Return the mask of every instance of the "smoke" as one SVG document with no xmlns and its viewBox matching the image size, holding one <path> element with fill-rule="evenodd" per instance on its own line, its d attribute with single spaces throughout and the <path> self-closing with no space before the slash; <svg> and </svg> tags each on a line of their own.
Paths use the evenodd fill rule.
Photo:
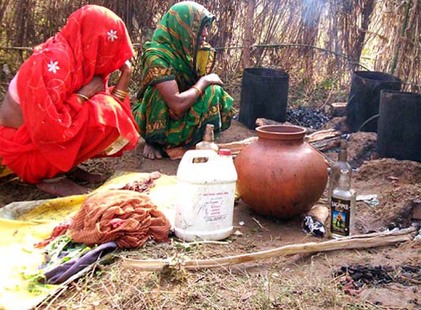
<svg viewBox="0 0 421 310">
<path fill-rule="evenodd" d="M 308 26 L 313 27 L 317 26 L 323 13 L 327 11 L 328 7 L 329 4 L 327 0 L 302 0 L 302 7 L 301 14 L 302 22 Z"/>
</svg>

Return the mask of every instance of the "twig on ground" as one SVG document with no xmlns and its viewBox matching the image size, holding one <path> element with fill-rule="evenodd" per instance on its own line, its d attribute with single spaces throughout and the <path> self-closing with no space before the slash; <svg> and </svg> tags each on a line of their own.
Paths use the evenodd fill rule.
<svg viewBox="0 0 421 310">
<path fill-rule="evenodd" d="M 266 231 L 269 231 L 269 229 L 268 229 L 261 224 L 257 219 L 253 217 L 252 219 L 257 223 L 260 228 Z"/>
<path fill-rule="evenodd" d="M 413 227 L 408 228 L 396 231 L 395 230 L 371 234 L 359 235 L 321 242 L 313 242 L 301 244 L 295 244 L 258 252 L 218 258 L 181 261 L 178 264 L 180 268 L 189 269 L 217 268 L 219 267 L 250 262 L 274 257 L 295 255 L 296 254 L 310 253 L 350 249 L 370 248 L 374 247 L 383 246 L 399 242 L 411 241 L 417 233 L 417 229 Z M 145 271 L 155 271 L 170 267 L 175 264 L 173 259 L 143 260 L 130 259 L 122 257 L 123 259 L 122 265 L 126 267 L 131 267 Z"/>
</svg>

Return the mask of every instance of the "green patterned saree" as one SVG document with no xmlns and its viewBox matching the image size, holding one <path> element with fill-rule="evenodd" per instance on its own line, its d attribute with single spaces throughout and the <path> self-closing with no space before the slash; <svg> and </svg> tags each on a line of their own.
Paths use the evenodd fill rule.
<svg viewBox="0 0 421 310">
<path fill-rule="evenodd" d="M 227 129 L 230 125 L 233 112 L 232 106 L 233 98 L 217 85 L 211 85 L 206 88 L 203 94 L 191 108 L 181 119 L 177 120 L 170 118 L 168 107 L 158 91 L 153 85 L 170 80 L 176 80 L 180 93 L 192 87 L 203 74 L 211 73 L 213 65 L 213 57 L 206 57 L 206 65 L 198 64 L 202 57 L 198 57 L 200 33 L 204 27 L 211 24 L 214 18 L 203 6 L 193 2 L 188 1 L 175 4 L 163 17 L 154 33 L 151 41 L 145 43 L 142 59 L 143 67 L 141 88 L 138 94 L 138 101 L 134 107 L 133 114 L 139 126 L 141 135 L 149 144 L 166 148 L 170 148 L 183 145 L 192 146 L 201 140 L 206 124 L 210 123 L 214 125 L 215 133 Z"/>
</svg>

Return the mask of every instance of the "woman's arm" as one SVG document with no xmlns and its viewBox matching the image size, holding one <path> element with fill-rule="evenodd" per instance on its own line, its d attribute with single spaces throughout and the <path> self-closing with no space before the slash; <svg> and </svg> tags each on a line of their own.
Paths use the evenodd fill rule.
<svg viewBox="0 0 421 310">
<path fill-rule="evenodd" d="M 94 76 L 94 78 L 86 85 L 76 92 L 82 99 L 86 100 L 98 93 L 105 91 L 104 80 L 99 76 Z M 126 61 L 119 70 L 121 71 L 121 73 L 118 81 L 114 88 L 126 94 L 127 94 L 128 87 L 130 82 L 132 71 L 132 67 L 130 61 Z M 118 98 L 124 102 L 124 98 Z"/>
<path fill-rule="evenodd" d="M 92 80 L 87 84 L 77 91 L 76 94 L 80 95 L 82 99 L 88 99 L 100 92 L 101 92 L 105 91 L 105 87 L 103 78 L 99 76 L 94 76 Z"/>
<path fill-rule="evenodd" d="M 130 81 L 132 72 L 132 68 L 131 64 L 129 60 L 127 60 L 120 68 L 121 73 L 119 79 L 119 80 L 115 86 L 112 91 L 112 95 L 116 98 L 123 102 L 124 102 L 128 94 L 128 88 Z"/>
<path fill-rule="evenodd" d="M 0 106 L 0 125 L 2 126 L 14 128 L 18 128 L 24 123 L 20 105 L 9 95 L 9 92 L 6 92 L 5 96 L 1 105 Z"/>
<path fill-rule="evenodd" d="M 189 89 L 185 91 L 180 93 L 178 86 L 175 80 L 162 82 L 156 85 L 155 86 L 158 91 L 165 102 L 167 103 L 171 113 L 177 118 L 179 118 L 188 111 L 191 107 L 203 93 L 206 88 L 210 85 L 214 84 L 221 85 L 223 84 L 221 80 L 217 74 L 213 73 L 212 74 L 206 75 L 202 77 Z"/>
<path fill-rule="evenodd" d="M 115 88 L 116 88 L 122 91 L 126 92 L 128 91 L 128 87 L 131 79 L 132 71 L 132 66 L 129 60 L 127 60 L 119 70 L 121 71 L 121 73 L 119 79 L 119 80 L 115 86 Z"/>
<path fill-rule="evenodd" d="M 20 104 L 16 102 L 7 91 L 0 108 L 0 125 L 5 127 L 18 128 L 24 123 L 22 112 Z M 96 75 L 89 83 L 78 90 L 76 94 L 80 95 L 80 100 L 84 101 L 88 99 L 98 93 L 105 90 L 104 82 L 102 78 Z"/>
<path fill-rule="evenodd" d="M 9 95 L 9 92 L 6 92 L 5 96 L 1 105 L 0 106 L 0 125 L 5 127 L 18 128 L 23 124 L 23 120 L 21 108 L 19 104 Z M 78 90 L 76 94 L 80 95 L 80 98 L 83 102 L 96 94 L 105 90 L 104 80 L 99 76 L 94 76 L 94 78 L 87 84 Z M 130 80 L 132 72 L 131 62 L 127 61 L 120 69 L 121 73 L 120 78 L 118 82 L 115 87 L 125 92 L 127 92 L 128 87 Z"/>
</svg>

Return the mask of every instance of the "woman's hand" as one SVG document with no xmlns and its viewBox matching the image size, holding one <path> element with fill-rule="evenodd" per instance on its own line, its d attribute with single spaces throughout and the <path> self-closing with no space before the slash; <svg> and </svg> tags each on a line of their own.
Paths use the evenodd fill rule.
<svg viewBox="0 0 421 310">
<path fill-rule="evenodd" d="M 205 88 L 206 87 L 210 85 L 223 85 L 223 83 L 219 76 L 215 73 L 211 73 L 211 74 L 206 75 L 200 78 L 201 80 L 202 78 L 205 84 Z"/>
<path fill-rule="evenodd" d="M 99 76 L 94 76 L 92 80 L 87 84 L 80 89 L 77 93 L 81 94 L 89 98 L 95 95 L 100 92 L 104 92 L 105 90 L 105 84 L 103 79 Z"/>
<path fill-rule="evenodd" d="M 119 72 L 120 70 L 123 75 L 123 73 L 125 74 L 129 74 L 131 75 L 133 70 L 131 62 L 128 60 L 119 68 Z"/>
</svg>

